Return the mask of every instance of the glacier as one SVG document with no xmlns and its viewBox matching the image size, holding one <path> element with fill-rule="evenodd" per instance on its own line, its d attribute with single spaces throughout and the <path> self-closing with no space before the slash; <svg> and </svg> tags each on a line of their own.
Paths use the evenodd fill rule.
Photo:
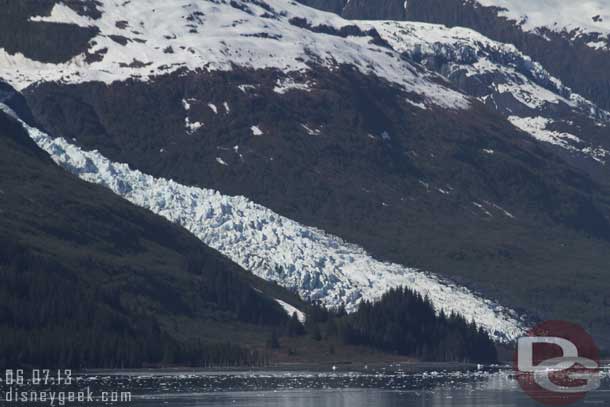
<svg viewBox="0 0 610 407">
<path fill-rule="evenodd" d="M 429 298 L 438 311 L 459 314 L 483 327 L 495 340 L 507 342 L 523 334 L 525 327 L 525 317 L 519 315 L 513 310 L 463 287 L 432 274 L 412 268 L 375 259 L 362 248 L 315 228 L 306 226 L 278 214 L 241 196 L 226 196 L 214 190 L 188 186 L 166 179 L 154 177 L 132 169 L 126 164 L 112 162 L 97 151 L 85 151 L 62 138 L 54 138 L 20 120 L 36 144 L 48 153 L 57 164 L 86 181 L 104 186 L 132 203 L 149 210 L 185 228 L 206 244 L 222 253 L 245 269 L 264 279 L 269 280 L 296 291 L 306 300 L 317 300 L 329 307 L 345 306 L 348 311 L 354 311 L 362 300 L 375 300 L 391 288 L 405 286 Z M 16 116 L 7 106 L 0 104 L 0 108 Z"/>
</svg>

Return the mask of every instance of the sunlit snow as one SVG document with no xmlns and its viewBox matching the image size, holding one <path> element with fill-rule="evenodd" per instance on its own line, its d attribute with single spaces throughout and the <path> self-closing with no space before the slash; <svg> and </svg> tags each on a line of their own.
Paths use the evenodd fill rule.
<svg viewBox="0 0 610 407">
<path fill-rule="evenodd" d="M 79 16 L 61 3 L 55 5 L 50 17 L 34 17 L 32 21 L 47 21 L 96 26 L 101 32 L 90 42 L 88 51 L 91 55 L 106 50 L 101 61 L 88 63 L 84 53 L 63 64 L 40 63 L 29 59 L 20 54 L 11 55 L 0 48 L 0 75 L 19 91 L 38 81 L 60 81 L 66 83 L 79 83 L 89 81 L 113 82 L 129 79 L 145 80 L 185 68 L 191 71 L 228 71 L 238 67 L 255 69 L 276 68 L 287 74 L 308 72 L 314 64 L 333 70 L 344 64 L 349 64 L 364 73 L 376 75 L 445 108 L 461 109 L 470 107 L 468 98 L 432 80 L 430 74 L 418 70 L 396 52 L 372 43 L 371 36 L 340 36 L 314 32 L 291 23 L 293 17 L 305 18 L 310 25 L 325 25 L 338 28 L 355 24 L 332 14 L 315 10 L 296 3 L 283 0 L 267 0 L 263 3 L 239 0 L 227 1 L 157 0 L 131 1 L 99 0 L 102 17 L 96 21 Z M 125 46 L 115 42 L 110 36 L 121 36 L 127 39 Z M 293 89 L 297 84 L 277 87 L 280 92 Z"/>
</svg>

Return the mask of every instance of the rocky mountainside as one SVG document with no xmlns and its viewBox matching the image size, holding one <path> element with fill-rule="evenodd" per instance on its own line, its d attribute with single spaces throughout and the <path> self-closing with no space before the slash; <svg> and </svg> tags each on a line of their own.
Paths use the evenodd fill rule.
<svg viewBox="0 0 610 407">
<path fill-rule="evenodd" d="M 473 31 L 422 24 L 348 20 L 294 3 L 277 0 L 115 2 L 108 0 L 83 3 L 50 1 L 6 5 L 8 13 L 21 22 L 0 52 L 0 76 L 24 93 L 31 112 L 32 138 L 65 168 L 173 221 L 252 272 L 333 306 L 344 302 L 350 307 L 404 283 L 433 298 L 436 307 L 456 311 L 481 323 L 500 340 L 517 336 L 529 318 L 564 318 L 584 322 L 601 335 L 610 329 L 604 306 L 609 284 L 606 269 L 610 255 L 608 180 L 606 167 L 608 115 L 602 102 L 513 47 L 501 44 Z M 24 41 L 42 30 L 58 31 L 43 44 Z M 380 15 L 351 15 L 347 17 L 386 18 Z M 351 0 L 349 8 L 366 2 Z M 408 1 L 407 12 L 418 2 Z"/>
<path fill-rule="evenodd" d="M 559 154 L 592 175 L 600 182 L 607 183 L 609 178 L 605 164 L 608 139 L 608 92 L 610 88 L 610 70 L 598 69 L 610 63 L 610 19 L 607 15 L 608 5 L 603 1 L 592 1 L 576 3 L 554 1 L 550 3 L 512 0 L 450 1 L 441 3 L 417 1 L 402 2 L 393 0 L 372 3 L 366 0 L 359 0 L 339 5 L 328 2 L 303 2 L 354 19 L 405 20 L 411 22 L 400 23 L 392 21 L 370 23 L 396 50 L 402 50 L 427 67 L 449 78 L 460 90 L 479 99 L 508 118 L 513 124 L 540 140 L 559 146 L 574 153 L 578 151 L 604 165 L 599 165 L 556 149 Z M 445 25 L 419 24 L 412 21 L 432 22 Z M 551 6 L 556 12 L 545 12 Z"/>
</svg>

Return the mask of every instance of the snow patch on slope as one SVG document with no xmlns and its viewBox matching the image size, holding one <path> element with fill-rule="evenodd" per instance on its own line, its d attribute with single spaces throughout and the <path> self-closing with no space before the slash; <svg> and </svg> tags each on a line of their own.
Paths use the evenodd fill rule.
<svg viewBox="0 0 610 407">
<path fill-rule="evenodd" d="M 112 162 L 96 151 L 84 151 L 61 138 L 53 139 L 46 134 L 22 122 L 33 140 L 53 158 L 55 162 L 86 181 L 104 186 L 133 203 L 184 227 L 208 245 L 224 254 L 246 269 L 263 278 L 297 290 L 303 298 L 317 300 L 332 308 L 345 304 L 348 311 L 354 311 L 361 300 L 374 300 L 393 287 L 406 286 L 429 298 L 438 310 L 458 313 L 484 327 L 494 338 L 504 341 L 516 338 L 523 333 L 524 327 L 516 312 L 439 277 L 411 268 L 396 264 L 381 262 L 371 257 L 365 250 L 315 228 L 301 225 L 243 197 L 222 195 L 216 191 L 182 185 L 171 180 L 156 178 L 132 169 L 127 165 Z"/>
<path fill-rule="evenodd" d="M 291 91 L 302 91 L 307 92 L 311 91 L 311 83 L 299 83 L 290 78 L 288 78 L 284 80 L 278 80 L 273 90 L 276 93 L 281 94 L 285 94 Z"/>
<path fill-rule="evenodd" d="M 549 129 L 553 122 L 547 118 L 541 117 L 527 117 L 509 116 L 508 120 L 515 126 L 531 135 L 535 138 L 541 141 L 556 145 L 568 150 L 577 151 L 573 144 L 583 143 L 579 138 L 572 134 L 566 132 L 562 132 Z M 604 164 L 608 156 L 610 156 L 610 152 L 602 148 L 596 148 L 586 147 L 583 151 L 600 163 Z"/>
<path fill-rule="evenodd" d="M 580 140 L 572 134 L 548 130 L 547 128 L 551 121 L 543 117 L 523 117 L 511 116 L 507 119 L 515 126 L 531 134 L 539 140 L 558 145 L 567 148 L 571 147 L 570 142 L 574 141 L 579 142 Z"/>
<path fill-rule="evenodd" d="M 444 108 L 463 109 L 470 107 L 468 98 L 436 82 L 435 75 L 419 70 L 395 52 L 374 42 L 373 36 L 367 34 L 343 36 L 326 33 L 294 23 L 294 18 L 303 19 L 312 27 L 324 26 L 337 30 L 355 24 L 330 13 L 326 13 L 284 0 L 249 1 L 243 0 L 171 0 L 123 1 L 99 0 L 102 16 L 97 21 L 74 15 L 61 3 L 55 6 L 50 17 L 35 17 L 32 21 L 47 21 L 96 26 L 100 32 L 90 41 L 88 53 L 98 55 L 102 60 L 89 62 L 84 53 L 63 64 L 40 63 L 29 59 L 20 54 L 10 55 L 0 48 L 0 75 L 20 91 L 34 83 L 56 81 L 67 83 L 98 81 L 109 83 L 128 79 L 145 80 L 182 69 L 193 71 L 230 71 L 236 66 L 253 69 L 278 69 L 288 74 L 307 72 L 315 65 L 334 70 L 343 64 L 351 65 L 364 74 L 376 75 L 409 91 L 420 94 L 433 103 Z M 280 85 L 279 91 L 291 89 Z"/>
<path fill-rule="evenodd" d="M 305 323 L 306 319 L 306 315 L 301 311 L 295 307 L 281 300 L 277 299 L 274 300 L 286 311 L 286 313 L 290 316 L 291 316 L 296 313 L 298 319 L 301 323 Z"/>
<path fill-rule="evenodd" d="M 54 6 L 49 16 L 32 16 L 29 20 L 33 22 L 59 23 L 63 23 L 77 25 L 81 27 L 89 27 L 93 25 L 90 19 L 80 15 L 74 11 L 74 10 L 62 3 L 56 3 Z"/>
</svg>

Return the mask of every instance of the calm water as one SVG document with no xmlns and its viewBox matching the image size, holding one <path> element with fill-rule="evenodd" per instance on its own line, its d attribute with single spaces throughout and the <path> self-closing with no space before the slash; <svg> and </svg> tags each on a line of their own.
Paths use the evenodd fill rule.
<svg viewBox="0 0 610 407">
<path fill-rule="evenodd" d="M 317 407 L 330 406 L 363 407 L 414 406 L 473 406 L 477 407 L 514 406 L 523 407 L 539 405 L 522 392 L 509 369 L 489 369 L 478 371 L 419 370 L 413 367 L 395 367 L 364 369 L 357 371 L 268 371 L 164 372 L 126 372 L 91 374 L 80 382 L 94 387 L 133 392 L 133 399 L 129 406 L 144 407 L 247 406 Z M 600 405 L 610 405 L 610 388 L 607 368 L 603 373 L 602 388 L 588 395 L 586 399 L 573 405 L 581 406 Z"/>
</svg>

